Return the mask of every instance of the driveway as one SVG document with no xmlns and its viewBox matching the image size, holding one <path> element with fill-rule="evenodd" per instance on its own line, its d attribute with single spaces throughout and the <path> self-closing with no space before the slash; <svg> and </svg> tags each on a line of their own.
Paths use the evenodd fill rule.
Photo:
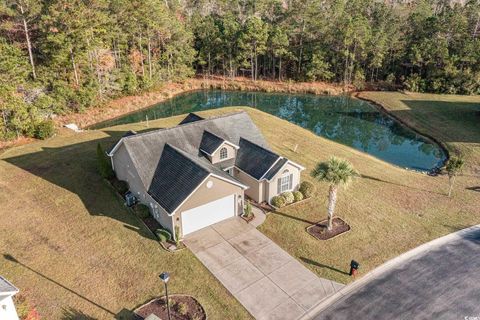
<svg viewBox="0 0 480 320">
<path fill-rule="evenodd" d="M 221 222 L 188 235 L 184 240 L 185 244 L 212 273 L 256 319 L 295 319 L 301 316 L 314 305 L 339 290 L 343 285 L 325 279 L 319 278 L 255 228 L 236 217 Z"/>
<path fill-rule="evenodd" d="M 406 259 L 374 277 L 359 288 L 351 291 L 319 313 L 311 318 L 318 320 L 323 319 L 471 319 L 480 319 L 480 275 L 478 267 L 480 263 L 480 227 L 474 227 L 472 232 L 461 232 L 444 237 L 445 241 L 441 238 L 426 245 L 413 256 Z"/>
</svg>

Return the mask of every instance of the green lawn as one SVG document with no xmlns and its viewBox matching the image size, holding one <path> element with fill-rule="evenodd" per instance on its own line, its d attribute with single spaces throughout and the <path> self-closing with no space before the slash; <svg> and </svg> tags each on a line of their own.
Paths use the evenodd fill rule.
<svg viewBox="0 0 480 320">
<path fill-rule="evenodd" d="M 95 148 L 99 141 L 107 148 L 128 128 L 139 131 L 176 125 L 182 116 L 149 122 L 150 128 L 141 123 L 76 134 L 64 131 L 53 139 L 11 149 L 0 155 L 0 217 L 1 251 L 14 257 L 17 261 L 1 260 L 1 273 L 11 280 L 37 304 L 41 313 L 53 319 L 71 319 L 83 314 L 97 318 L 107 318 L 124 313 L 152 297 L 163 294 L 157 275 L 164 270 L 172 272 L 171 292 L 193 294 L 205 307 L 210 319 L 249 318 L 248 314 L 187 250 L 171 255 L 162 250 L 144 227 L 125 210 L 112 192 L 97 175 L 95 165 Z M 315 163 L 334 155 L 349 159 L 363 176 L 355 181 L 348 190 L 340 190 L 337 213 L 351 225 L 352 231 L 337 238 L 321 242 L 304 232 L 307 226 L 326 217 L 327 185 L 317 183 L 317 192 L 310 201 L 271 214 L 259 229 L 318 275 L 346 283 L 351 280 L 346 274 L 351 259 L 359 260 L 363 274 L 387 260 L 420 244 L 463 227 L 480 223 L 480 193 L 466 188 L 480 186 L 479 177 L 471 174 L 460 177 L 452 198 L 446 198 L 447 180 L 444 176 L 432 177 L 398 168 L 363 153 L 319 137 L 310 132 L 260 111 L 246 108 L 275 151 L 307 167 L 303 179 L 310 180 L 309 173 Z M 479 131 L 470 134 L 471 142 L 463 141 L 459 146 L 471 150 L 470 157 L 477 162 Z M 236 107 L 199 112 L 204 117 L 234 111 Z M 446 142 L 455 143 L 454 135 L 447 135 Z M 419 107 L 411 110 L 412 117 L 423 109 Z M 278 127 L 282 127 L 282 135 L 278 134 Z M 297 143 L 297 152 L 292 151 Z"/>
<path fill-rule="evenodd" d="M 480 164 L 480 96 L 445 95 L 414 93 L 405 94 L 398 92 L 361 92 L 360 97 L 375 101 L 383 106 L 394 115 L 420 131 L 427 134 L 441 142 L 446 146 L 448 150 L 454 153 L 462 153 L 467 160 L 470 169 L 477 169 Z"/>
<path fill-rule="evenodd" d="M 121 202 L 96 172 L 96 146 L 99 141 L 107 147 L 117 139 L 118 133 L 113 132 L 111 137 L 106 132 L 94 131 L 77 134 L 62 131 L 58 136 L 49 140 L 11 149 L 0 155 L 0 274 L 12 281 L 28 299 L 38 306 L 39 313 L 47 319 L 119 319 L 128 318 L 128 311 L 154 297 L 164 294 L 163 286 L 158 277 L 163 270 L 171 272 L 170 292 L 190 294 L 196 297 L 205 308 L 210 319 L 249 319 L 249 314 L 188 250 L 173 254 L 164 251 L 140 222 L 126 211 Z"/>
</svg>

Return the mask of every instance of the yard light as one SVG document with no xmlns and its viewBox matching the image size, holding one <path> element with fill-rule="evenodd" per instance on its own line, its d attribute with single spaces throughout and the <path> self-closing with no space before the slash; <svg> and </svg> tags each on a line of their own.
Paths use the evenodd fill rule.
<svg viewBox="0 0 480 320">
<path fill-rule="evenodd" d="M 169 305 L 168 291 L 168 287 L 167 284 L 170 278 L 169 273 L 165 272 L 164 272 L 159 275 L 159 276 L 162 281 L 163 282 L 165 286 L 166 300 L 167 304 L 167 308 L 168 320 L 171 320 Z"/>
</svg>

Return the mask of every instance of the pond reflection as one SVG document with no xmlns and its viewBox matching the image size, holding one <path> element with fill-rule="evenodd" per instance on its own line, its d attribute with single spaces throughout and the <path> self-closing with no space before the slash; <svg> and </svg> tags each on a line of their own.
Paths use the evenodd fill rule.
<svg viewBox="0 0 480 320">
<path fill-rule="evenodd" d="M 441 164 L 445 158 L 443 150 L 437 145 L 412 131 L 366 102 L 345 96 L 322 96 L 302 94 L 286 94 L 255 92 L 209 90 L 186 93 L 138 112 L 96 125 L 94 128 L 101 128 L 121 124 L 143 121 L 147 118 L 151 120 L 175 115 L 227 106 L 250 106 L 271 114 L 312 131 L 316 134 L 363 151 L 391 163 L 399 166 L 417 170 L 427 171 Z"/>
</svg>

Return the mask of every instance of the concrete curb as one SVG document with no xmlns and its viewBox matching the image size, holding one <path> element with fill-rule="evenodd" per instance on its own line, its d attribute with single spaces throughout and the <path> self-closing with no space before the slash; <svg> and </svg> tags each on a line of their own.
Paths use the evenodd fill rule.
<svg viewBox="0 0 480 320">
<path fill-rule="evenodd" d="M 380 276 L 384 273 L 396 267 L 400 264 L 411 259 L 420 254 L 431 250 L 448 242 L 460 239 L 469 234 L 480 230 L 480 224 L 455 232 L 428 242 L 402 254 L 386 262 L 373 270 L 358 280 L 344 287 L 331 296 L 321 301 L 310 309 L 306 314 L 298 319 L 301 320 L 313 319 L 314 316 L 330 307 L 332 304 L 346 296 L 352 292 L 359 289 L 365 285 L 370 281 Z"/>
</svg>

